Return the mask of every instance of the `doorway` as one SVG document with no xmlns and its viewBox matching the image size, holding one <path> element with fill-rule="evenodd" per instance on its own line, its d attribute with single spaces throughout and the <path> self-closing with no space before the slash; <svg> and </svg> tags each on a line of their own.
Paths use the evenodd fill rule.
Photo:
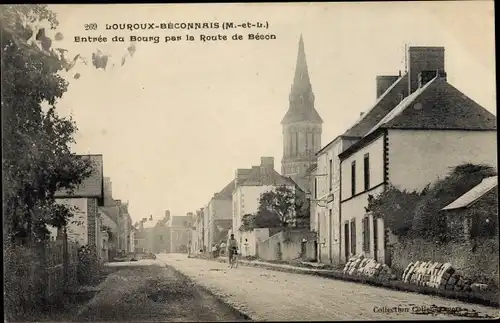
<svg viewBox="0 0 500 323">
<path fill-rule="evenodd" d="M 332 263 L 333 263 L 332 247 L 333 243 L 332 233 L 333 229 L 332 220 L 332 209 L 329 209 L 329 213 L 328 228 L 328 235 L 329 247 L 328 245 L 329 251 L 329 262 Z"/>
</svg>

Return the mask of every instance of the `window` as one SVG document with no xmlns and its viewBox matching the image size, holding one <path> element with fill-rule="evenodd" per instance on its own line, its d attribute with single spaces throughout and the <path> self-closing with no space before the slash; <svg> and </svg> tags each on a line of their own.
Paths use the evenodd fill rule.
<svg viewBox="0 0 500 323">
<path fill-rule="evenodd" d="M 312 133 L 311 148 L 313 153 L 316 153 L 315 144 L 315 134 L 314 132 Z"/>
<path fill-rule="evenodd" d="M 370 235 L 369 218 L 367 215 L 363 220 L 363 251 L 368 252 L 370 252 Z"/>
<path fill-rule="evenodd" d="M 370 174 L 369 159 L 369 155 L 368 153 L 364 155 L 364 189 L 365 191 L 370 189 Z"/>
<path fill-rule="evenodd" d="M 295 155 L 298 155 L 299 151 L 299 134 L 298 132 L 299 131 L 295 132 Z"/>
<path fill-rule="evenodd" d="M 329 179 L 329 191 L 332 191 L 333 174 L 333 161 L 331 158 L 329 161 L 329 175 L 328 173 Z"/>
<path fill-rule="evenodd" d="M 315 176 L 314 181 L 314 199 L 317 199 L 318 197 L 318 180 Z"/>
<path fill-rule="evenodd" d="M 356 224 L 355 219 L 353 219 L 350 224 L 351 241 L 350 245 L 351 249 L 351 254 L 354 255 L 356 254 Z"/>
<path fill-rule="evenodd" d="M 356 162 L 354 161 L 352 161 L 351 166 L 351 194 L 353 197 L 356 193 L 356 171 L 355 173 L 356 167 Z"/>
</svg>

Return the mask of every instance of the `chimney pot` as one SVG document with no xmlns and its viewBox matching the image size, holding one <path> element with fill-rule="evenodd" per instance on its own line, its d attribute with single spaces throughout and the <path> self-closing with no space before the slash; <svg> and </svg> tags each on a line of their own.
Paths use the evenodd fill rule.
<svg viewBox="0 0 500 323">
<path fill-rule="evenodd" d="M 360 116 L 361 118 L 364 114 L 364 112 L 360 112 Z"/>
</svg>

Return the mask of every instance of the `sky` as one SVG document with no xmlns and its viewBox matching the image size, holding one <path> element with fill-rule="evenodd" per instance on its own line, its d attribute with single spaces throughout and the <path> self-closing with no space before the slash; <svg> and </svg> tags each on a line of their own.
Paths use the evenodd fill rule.
<svg viewBox="0 0 500 323">
<path fill-rule="evenodd" d="M 274 156 L 276 170 L 281 171 L 282 143 L 281 120 L 288 108 L 288 98 L 295 68 L 299 37 L 303 35 L 311 82 L 315 96 L 315 107 L 324 120 L 322 139 L 323 146 L 343 132 L 356 121 L 360 113 L 369 109 L 376 99 L 375 79 L 376 75 L 397 75 L 399 70 L 404 71 L 404 44 L 419 46 L 444 46 L 448 82 L 496 115 L 494 24 L 493 1 L 454 2 L 324 3 L 125 5 L 50 5 L 57 14 L 64 40 L 58 45 L 87 58 L 97 49 L 110 55 L 116 66 L 105 71 L 80 64 L 66 75 L 71 85 L 56 107 L 61 115 L 72 115 L 79 129 L 73 149 L 77 153 L 103 154 L 105 176 L 112 178 L 114 198 L 130 202 L 129 210 L 134 221 L 150 215 L 158 221 L 168 209 L 174 215 L 183 215 L 207 205 L 214 193 L 219 191 L 232 180 L 236 169 L 259 164 L 261 156 Z M 124 31 L 105 30 L 105 24 L 161 22 L 181 22 L 268 21 L 268 29 L 208 30 L 162 30 Z M 121 58 L 130 44 L 128 36 L 184 36 L 193 35 L 196 41 L 160 42 L 136 42 L 136 53 L 120 67 Z M 235 33 L 245 35 L 254 32 L 275 34 L 275 40 L 201 42 L 198 36 L 224 34 L 230 37 Z M 73 41 L 75 36 L 108 37 L 107 43 L 79 43 Z M 108 42 L 113 36 L 126 37 L 125 43 Z M 85 31 L 84 24 L 97 23 L 97 30 Z M 75 72 L 82 74 L 78 80 L 72 78 Z"/>
</svg>

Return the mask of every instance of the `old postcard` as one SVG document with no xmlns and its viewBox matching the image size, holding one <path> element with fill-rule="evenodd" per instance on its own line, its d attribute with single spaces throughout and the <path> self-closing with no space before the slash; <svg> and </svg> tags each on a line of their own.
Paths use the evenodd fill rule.
<svg viewBox="0 0 500 323">
<path fill-rule="evenodd" d="M 1 5 L 2 152 L 5 321 L 97 322 L 422 320 L 426 319 L 499 318 L 499 256 L 494 1 L 394 2 L 51 5 Z"/>
</svg>

